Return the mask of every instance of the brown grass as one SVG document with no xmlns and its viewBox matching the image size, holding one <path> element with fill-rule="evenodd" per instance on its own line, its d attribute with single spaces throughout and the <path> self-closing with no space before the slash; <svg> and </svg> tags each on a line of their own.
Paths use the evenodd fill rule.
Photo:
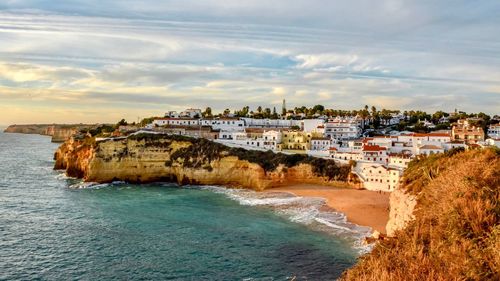
<svg viewBox="0 0 500 281">
<path fill-rule="evenodd" d="M 500 280 L 500 201 L 500 159 L 498 150 L 488 149 L 463 152 L 445 156 L 437 156 L 419 160 L 406 171 L 404 188 L 418 196 L 418 203 L 415 212 L 416 219 L 404 230 L 397 233 L 397 238 L 383 241 L 376 245 L 373 252 L 362 257 L 357 265 L 343 275 L 342 280 Z"/>
</svg>

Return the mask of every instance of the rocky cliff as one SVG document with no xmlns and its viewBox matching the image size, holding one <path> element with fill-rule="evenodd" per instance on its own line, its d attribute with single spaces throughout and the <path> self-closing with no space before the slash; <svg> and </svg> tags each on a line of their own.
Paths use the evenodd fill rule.
<svg viewBox="0 0 500 281">
<path fill-rule="evenodd" d="M 72 136 L 79 131 L 83 129 L 90 129 L 95 127 L 99 125 L 76 124 L 72 125 L 73 124 L 30 124 L 26 125 L 11 125 L 4 130 L 4 132 L 9 133 L 37 134 L 50 136 L 52 137 L 51 142 L 63 142 L 67 140 Z"/>
<path fill-rule="evenodd" d="M 222 185 L 260 190 L 277 186 L 294 183 L 307 183 L 327 185 L 333 185 L 346 184 L 350 177 L 350 167 L 336 165 L 334 161 L 309 157 L 304 155 L 288 155 L 270 152 L 252 151 L 229 147 L 203 139 L 197 139 L 174 136 L 145 134 L 118 139 L 113 139 L 96 142 L 91 138 L 77 140 L 71 139 L 62 144 L 55 154 L 55 169 L 64 169 L 69 176 L 77 177 L 92 182 L 110 182 L 116 180 L 141 183 L 159 181 L 172 181 L 182 184 Z"/>
<path fill-rule="evenodd" d="M 51 141 L 54 142 L 65 142 L 65 141 L 70 139 L 73 135 L 79 132 L 79 128 L 75 127 L 62 127 L 60 126 L 56 127 L 54 126 L 51 133 L 52 138 Z"/>
<path fill-rule="evenodd" d="M 417 202 L 416 200 L 416 196 L 406 192 L 404 189 L 400 188 L 391 193 L 390 198 L 390 205 L 389 220 L 386 226 L 386 232 L 388 236 L 395 236 L 396 231 L 404 229 L 409 222 L 413 220 L 415 216 L 413 213 Z"/>
<path fill-rule="evenodd" d="M 30 134 L 51 135 L 54 125 L 40 124 L 32 124 L 28 125 L 11 125 L 4 130 L 4 132 L 9 133 L 15 133 Z"/>
</svg>

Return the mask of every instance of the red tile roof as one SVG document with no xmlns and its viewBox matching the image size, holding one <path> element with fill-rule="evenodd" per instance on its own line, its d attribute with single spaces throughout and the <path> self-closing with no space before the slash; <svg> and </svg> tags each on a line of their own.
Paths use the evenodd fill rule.
<svg viewBox="0 0 500 281">
<path fill-rule="evenodd" d="M 383 151 L 387 150 L 387 148 L 378 146 L 379 145 L 366 145 L 363 147 L 363 151 Z"/>
</svg>

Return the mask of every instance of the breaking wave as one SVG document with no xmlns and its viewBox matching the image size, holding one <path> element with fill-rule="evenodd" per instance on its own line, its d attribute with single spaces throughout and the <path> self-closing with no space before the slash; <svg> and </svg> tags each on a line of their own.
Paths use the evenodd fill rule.
<svg viewBox="0 0 500 281">
<path fill-rule="evenodd" d="M 326 202 L 325 198 L 309 197 L 302 197 L 287 193 L 281 192 L 267 192 L 267 193 L 241 189 L 232 189 L 215 186 L 205 186 L 200 188 L 224 195 L 238 202 L 242 205 L 253 206 L 261 206 L 270 208 L 278 214 L 288 219 L 293 222 L 303 224 L 318 230 L 323 231 L 350 242 L 353 247 L 361 254 L 371 251 L 373 245 L 365 243 L 365 238 L 370 236 L 373 230 L 369 227 L 361 226 L 348 222 L 346 217 L 343 213 L 337 212 L 329 208 L 325 208 Z"/>
</svg>

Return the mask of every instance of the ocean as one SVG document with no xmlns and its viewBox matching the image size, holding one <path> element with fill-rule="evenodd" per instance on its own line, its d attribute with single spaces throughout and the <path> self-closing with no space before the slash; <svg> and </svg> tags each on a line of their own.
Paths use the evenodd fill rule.
<svg viewBox="0 0 500 281">
<path fill-rule="evenodd" d="M 179 186 L 169 183 L 161 183 L 140 185 L 117 182 L 110 184 L 83 183 L 79 180 L 65 177 L 61 172 L 53 170 L 53 154 L 57 147 L 45 136 L 0 133 L 0 280 L 275 280 L 333 280 L 355 263 L 357 257 L 368 249 L 359 241 L 369 233 L 369 229 L 350 224 L 342 214 L 321 212 L 322 199 L 293 197 L 286 194 L 267 194 L 207 186 Z"/>
</svg>

